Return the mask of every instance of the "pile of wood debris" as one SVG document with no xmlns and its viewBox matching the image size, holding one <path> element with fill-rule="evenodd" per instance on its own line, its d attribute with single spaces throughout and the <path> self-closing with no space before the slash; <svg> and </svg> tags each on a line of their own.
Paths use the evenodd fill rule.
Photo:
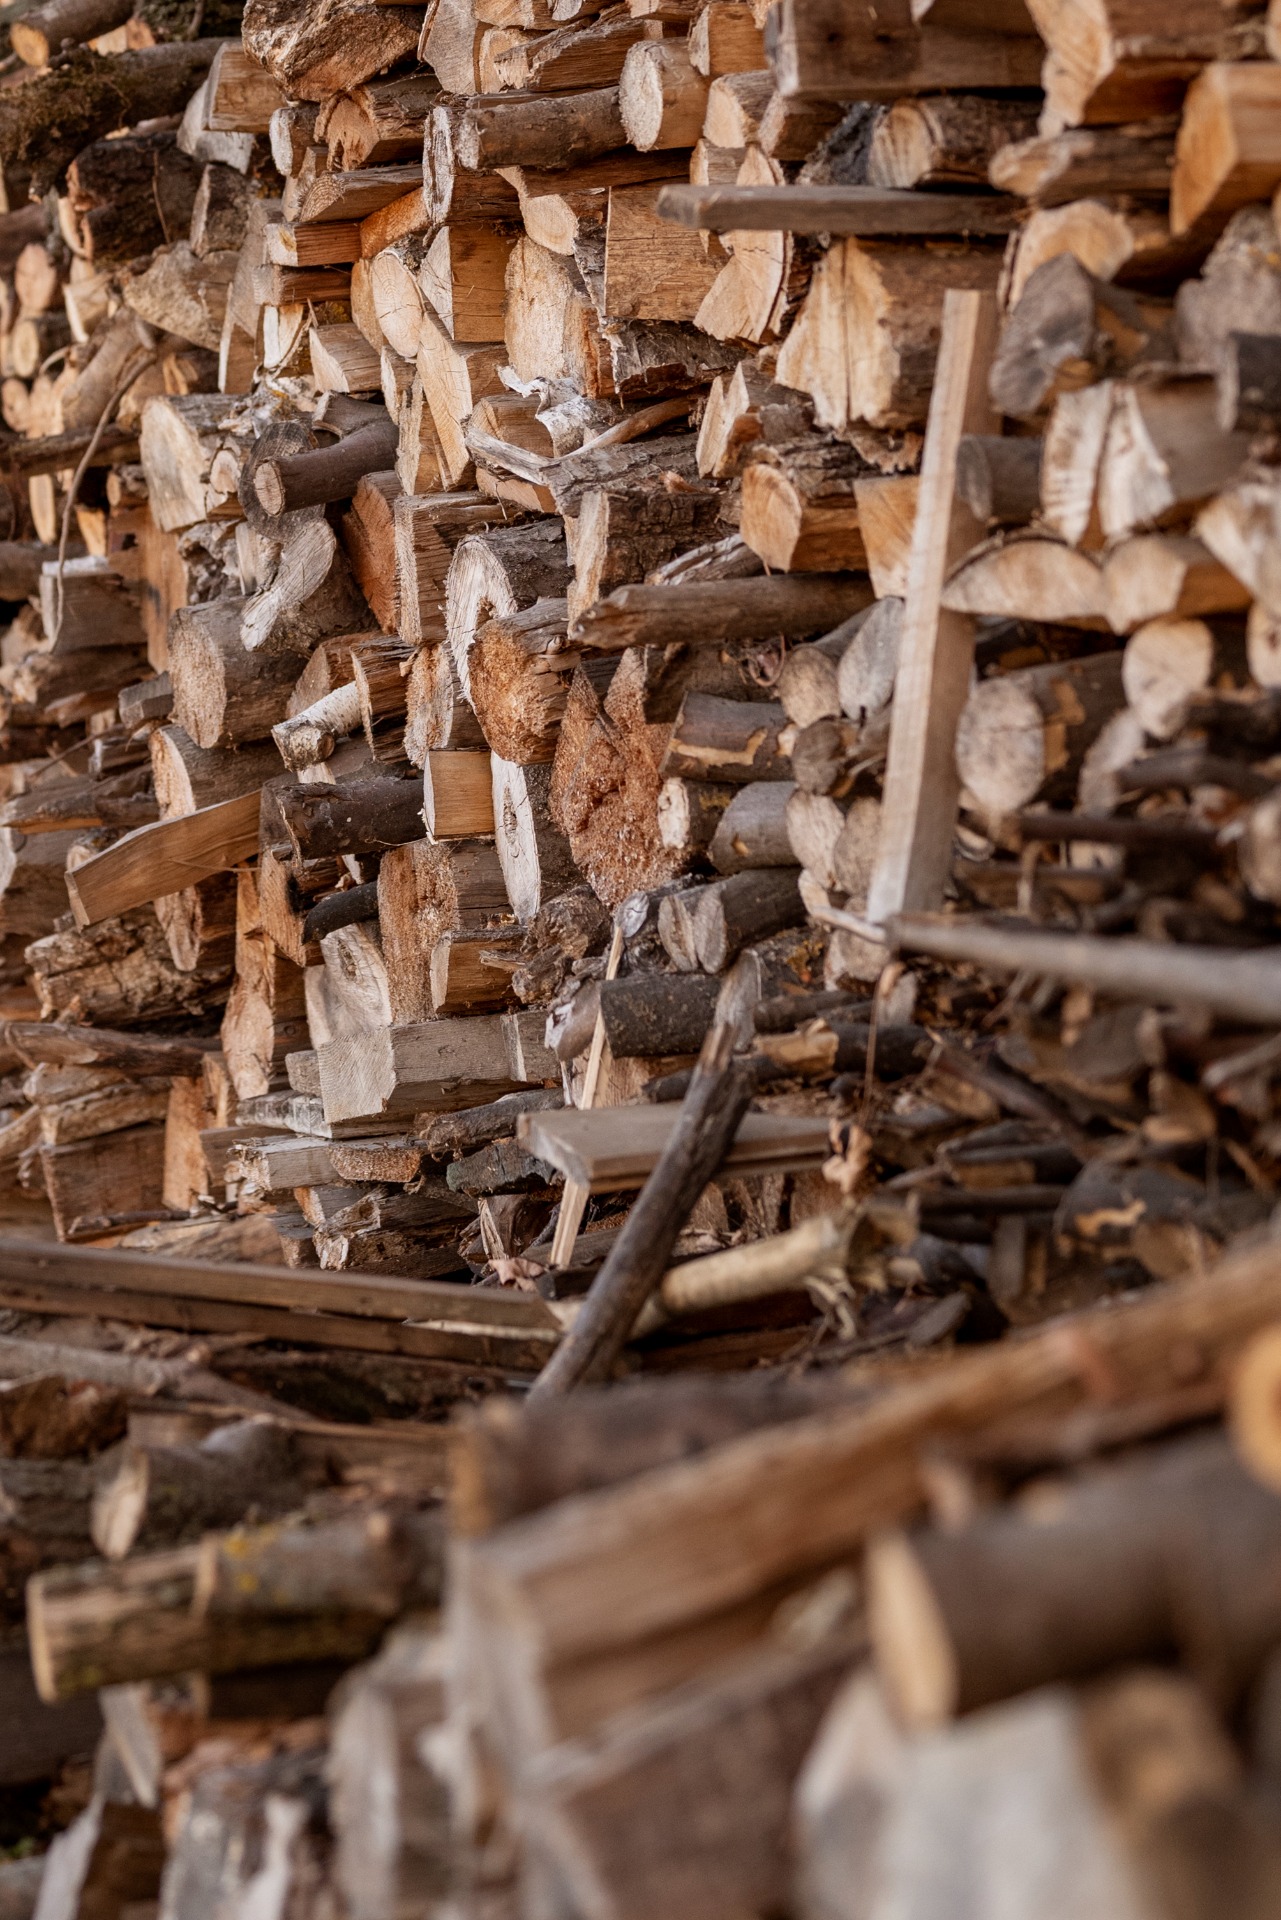
<svg viewBox="0 0 1281 1920">
<path fill-rule="evenodd" d="M 0 1073 L 0 1845 L 47 1784 L 48 1853 L 0 1865 L 3 1920 L 989 1920 L 1273 1920 L 1281 1904 L 1281 1121 L 1281 246 L 1281 11 L 1238 0 L 431 0 L 11 1 L 0 81 L 0 596 Z"/>
</svg>

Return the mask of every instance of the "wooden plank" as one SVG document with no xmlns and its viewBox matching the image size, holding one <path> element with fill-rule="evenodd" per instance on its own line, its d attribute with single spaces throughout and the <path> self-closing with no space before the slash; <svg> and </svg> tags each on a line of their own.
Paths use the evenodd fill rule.
<svg viewBox="0 0 1281 1920">
<path fill-rule="evenodd" d="M 639 1188 L 650 1174 L 679 1119 L 680 1107 L 676 1104 L 583 1110 L 570 1109 L 528 1113 L 517 1118 L 517 1138 L 531 1152 L 595 1193 Z M 819 1166 L 831 1153 L 827 1117 L 747 1114 L 723 1163 L 727 1175 L 797 1170 Z"/>
<path fill-rule="evenodd" d="M 244 1263 L 229 1265 L 91 1247 L 76 1248 L 0 1235 L 0 1271 L 8 1281 L 24 1285 L 109 1290 L 201 1301 L 250 1304 L 395 1321 L 463 1320 L 504 1332 L 557 1330 L 559 1322 L 540 1296 L 507 1289 L 462 1286 L 458 1283 L 409 1280 L 392 1276 L 295 1270 Z"/>
<path fill-rule="evenodd" d="M 673 185 L 663 188 L 656 207 L 660 218 L 686 226 L 714 232 L 748 230 L 863 237 L 921 235 L 1008 234 L 1019 221 L 1023 206 L 1011 196 L 935 193 L 853 186 L 713 186 Z"/>
<path fill-rule="evenodd" d="M 949 871 L 959 788 L 954 755 L 955 732 L 969 692 L 975 624 L 972 616 L 942 611 L 943 584 L 952 567 L 986 531 L 959 499 L 956 487 L 957 453 L 962 436 L 1000 431 L 988 394 L 988 372 L 996 342 L 998 323 L 996 296 L 988 292 L 950 290 L 945 297 L 941 342 L 927 428 L 911 554 L 884 792 L 880 849 L 868 901 L 868 918 L 878 922 L 898 911 L 939 907 Z"/>
<path fill-rule="evenodd" d="M 217 872 L 230 870 L 258 852 L 260 795 L 255 791 L 170 820 L 151 823 L 133 831 L 67 875 L 67 888 L 76 922 L 82 928 L 193 885 Z"/>
<path fill-rule="evenodd" d="M 187 1333 L 209 1332 L 243 1334 L 288 1345 L 403 1356 L 500 1372 L 540 1372 L 560 1333 L 530 1328 L 512 1330 L 469 1322 L 464 1318 L 405 1322 L 202 1299 L 189 1299 L 169 1294 L 77 1286 L 29 1285 L 4 1272 L 0 1277 L 0 1306 L 21 1312 L 110 1318 L 143 1326 L 164 1326 Z M 454 1311 L 464 1316 L 465 1304 Z M 456 1289 L 466 1299 L 465 1287 Z"/>
</svg>

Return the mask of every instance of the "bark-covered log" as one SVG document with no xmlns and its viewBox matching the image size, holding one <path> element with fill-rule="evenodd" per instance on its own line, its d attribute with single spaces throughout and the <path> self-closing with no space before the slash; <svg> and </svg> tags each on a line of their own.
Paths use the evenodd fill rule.
<svg viewBox="0 0 1281 1920">
<path fill-rule="evenodd" d="M 9 163 L 30 165 L 33 191 L 39 194 L 60 183 L 70 162 L 93 141 L 116 129 L 181 112 L 218 51 L 218 40 L 197 40 L 102 56 L 78 48 L 27 84 L 9 90 L 0 110 L 0 158 Z"/>
<path fill-rule="evenodd" d="M 422 837 L 422 790 L 418 781 L 386 774 L 347 782 L 340 786 L 298 784 L 278 792 L 278 803 L 298 860 L 338 854 L 374 852 Z"/>
</svg>

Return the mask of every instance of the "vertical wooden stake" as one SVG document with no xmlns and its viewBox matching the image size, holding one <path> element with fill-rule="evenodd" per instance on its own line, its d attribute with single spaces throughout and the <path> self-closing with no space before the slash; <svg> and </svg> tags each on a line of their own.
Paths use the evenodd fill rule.
<svg viewBox="0 0 1281 1920">
<path fill-rule="evenodd" d="M 895 691 L 883 804 L 881 846 L 868 900 L 867 918 L 880 924 L 896 912 L 939 908 L 949 870 L 959 788 L 953 752 L 957 725 L 968 694 L 974 643 L 974 619 L 941 609 L 942 590 L 949 570 L 985 532 L 956 494 L 957 449 L 963 435 L 999 433 L 1000 423 L 988 399 L 987 382 L 998 330 L 997 302 L 990 292 L 952 290 L 945 295 L 941 341 L 925 439 L 918 505 L 910 557 L 900 664 Z"/>
<path fill-rule="evenodd" d="M 564 1267 L 570 1259 L 589 1197 L 589 1189 L 574 1180 L 566 1180 L 550 1256 L 552 1268 Z M 598 1013 L 589 1054 L 579 1106 L 581 1111 L 593 1107 L 599 1079 L 605 1039 L 603 1016 Z M 607 961 L 605 980 L 613 980 L 618 972 L 623 952 L 623 935 L 620 927 L 615 925 Z"/>
</svg>

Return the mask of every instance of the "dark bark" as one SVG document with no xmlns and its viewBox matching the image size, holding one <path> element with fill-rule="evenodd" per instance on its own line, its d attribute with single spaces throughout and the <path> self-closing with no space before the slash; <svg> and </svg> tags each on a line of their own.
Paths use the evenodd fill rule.
<svg viewBox="0 0 1281 1920">
<path fill-rule="evenodd" d="M 350 781 L 341 786 L 299 783 L 277 792 L 276 799 L 296 856 L 300 861 L 328 855 L 373 853 L 423 837 L 422 782 L 388 774 Z"/>
<path fill-rule="evenodd" d="M 1219 425 L 1226 431 L 1274 432 L 1281 423 L 1281 335 L 1234 332 L 1227 337 L 1218 368 Z"/>
<path fill-rule="evenodd" d="M 31 166 L 33 197 L 61 185 L 70 162 L 91 143 L 114 130 L 181 112 L 212 62 L 220 43 L 212 38 L 104 56 L 78 48 L 29 83 L 6 92 L 0 102 L 0 160 Z"/>
<path fill-rule="evenodd" d="M 274 517 L 299 508 L 350 499 L 364 475 L 389 470 L 395 463 L 398 438 L 396 424 L 385 416 L 380 423 L 369 425 L 334 442 L 291 457 L 266 459 L 256 467 L 254 483 L 258 501 L 266 513 Z"/>
<path fill-rule="evenodd" d="M 1042 445 L 1040 439 L 967 434 L 960 442 L 957 459 L 957 492 L 982 525 L 1021 525 L 1030 522 L 1040 508 L 1040 472 Z"/>
<path fill-rule="evenodd" d="M 603 982 L 600 989 L 600 1009 L 608 1043 L 614 1057 L 671 1055 L 698 1051 L 713 1020 L 720 989 L 719 982 L 700 975 L 650 975 Z"/>
<path fill-rule="evenodd" d="M 376 880 L 344 891 L 326 896 L 310 909 L 304 921 L 303 938 L 305 944 L 321 939 L 325 934 L 355 923 L 378 919 L 378 890 Z"/>
<path fill-rule="evenodd" d="M 797 869 L 773 868 L 746 872 L 704 888 L 695 911 L 694 932 L 698 963 L 709 973 L 720 973 L 746 945 L 801 922 L 806 917 L 798 886 Z"/>
</svg>

